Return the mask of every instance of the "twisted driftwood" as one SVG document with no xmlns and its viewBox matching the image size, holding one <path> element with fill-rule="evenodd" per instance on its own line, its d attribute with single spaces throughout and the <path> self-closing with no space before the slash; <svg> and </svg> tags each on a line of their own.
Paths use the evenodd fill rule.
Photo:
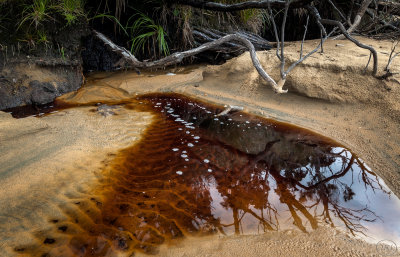
<svg viewBox="0 0 400 257">
<path fill-rule="evenodd" d="M 238 34 L 230 34 L 211 42 L 206 43 L 196 48 L 192 49 L 182 52 L 177 52 L 159 60 L 154 61 L 150 62 L 145 61 L 141 62 L 133 55 L 126 49 L 117 45 L 100 32 L 94 31 L 94 35 L 102 41 L 108 46 L 115 52 L 119 54 L 128 62 L 130 67 L 138 69 L 141 68 L 156 68 L 163 67 L 176 64 L 181 62 L 185 58 L 193 56 L 204 51 L 208 50 L 225 43 L 234 41 L 239 43 L 246 47 L 249 51 L 254 66 L 262 78 L 268 82 L 276 93 L 284 93 L 288 92 L 282 88 L 284 83 L 280 81 L 277 82 L 269 76 L 269 75 L 262 67 L 260 62 L 258 58 L 254 47 L 252 43 L 248 40 Z"/>
<path fill-rule="evenodd" d="M 360 42 L 351 36 L 345 28 L 342 23 L 339 22 L 335 20 L 323 19 L 321 18 L 319 13 L 317 9 L 316 8 L 312 6 L 308 6 L 307 8 L 317 21 L 318 24 L 322 24 L 331 25 L 338 27 L 346 38 L 350 41 L 357 45 L 358 47 L 369 50 L 371 54 L 373 57 L 373 71 L 372 75 L 375 77 L 377 76 L 378 62 L 378 58 L 376 50 L 372 47 L 364 44 Z"/>
<path fill-rule="evenodd" d="M 214 11 L 230 12 L 243 10 L 248 9 L 267 9 L 269 4 L 272 7 L 284 7 L 288 1 L 282 0 L 271 0 L 251 1 L 247 1 L 239 3 L 231 4 L 227 4 L 197 0 L 176 0 L 169 2 L 182 5 L 186 5 L 198 8 Z M 290 4 L 292 8 L 296 8 L 303 7 L 309 4 L 315 0 L 291 0 Z"/>
</svg>

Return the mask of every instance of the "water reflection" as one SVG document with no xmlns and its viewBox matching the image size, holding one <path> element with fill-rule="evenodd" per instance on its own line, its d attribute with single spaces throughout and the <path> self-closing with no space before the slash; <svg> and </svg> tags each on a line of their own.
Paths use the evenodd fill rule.
<svg viewBox="0 0 400 257">
<path fill-rule="evenodd" d="M 79 201 L 75 209 L 63 207 L 68 220 L 59 221 L 58 227 L 63 227 L 52 233 L 44 233 L 38 236 L 43 242 L 53 240 L 51 249 L 45 245 L 25 247 L 23 252 L 43 252 L 53 257 L 60 253 L 73 256 L 111 255 L 115 252 L 122 251 L 128 253 L 138 250 L 151 254 L 157 252 L 157 246 L 177 238 L 191 235 L 259 233 L 270 230 L 297 229 L 306 232 L 324 225 L 342 228 L 355 235 L 377 236 L 377 227 L 386 231 L 385 236 L 394 241 L 399 241 L 400 220 L 392 219 L 400 214 L 399 198 L 390 195 L 380 178 L 352 153 L 322 137 L 305 130 L 239 113 L 216 117 L 221 108 L 195 102 L 187 98 L 173 95 L 152 95 L 141 99 L 141 103 L 134 103 L 125 107 L 135 108 L 142 104 L 159 115 L 139 144 L 121 151 L 107 171 L 101 186 L 93 191 L 93 198 Z M 68 240 L 54 240 L 64 234 Z M 382 205 L 392 209 L 387 213 Z"/>
</svg>

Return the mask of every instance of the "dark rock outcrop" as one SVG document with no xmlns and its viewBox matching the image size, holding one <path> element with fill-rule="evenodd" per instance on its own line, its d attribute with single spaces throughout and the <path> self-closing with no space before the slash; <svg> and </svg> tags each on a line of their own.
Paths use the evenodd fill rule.
<svg viewBox="0 0 400 257">
<path fill-rule="evenodd" d="M 74 66 L 42 66 L 34 64 L 25 64 L 21 63 L 17 64 L 13 63 L 7 63 L 7 65 L 0 68 L 0 110 L 25 105 L 39 105 L 49 103 L 62 94 L 76 90 L 83 84 L 83 75 L 80 65 Z"/>
</svg>

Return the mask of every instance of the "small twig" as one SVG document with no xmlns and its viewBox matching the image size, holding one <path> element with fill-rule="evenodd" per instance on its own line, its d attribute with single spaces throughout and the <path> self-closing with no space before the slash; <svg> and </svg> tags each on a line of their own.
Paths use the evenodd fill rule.
<svg viewBox="0 0 400 257">
<path fill-rule="evenodd" d="M 368 61 L 365 68 L 364 67 L 363 74 L 365 74 L 370 62 L 372 55 L 371 53 L 370 53 Z"/>
<path fill-rule="evenodd" d="M 290 0 L 286 0 L 285 3 L 284 15 L 281 28 L 281 68 L 280 73 L 281 71 L 281 76 L 282 80 L 285 80 L 286 78 L 287 72 L 286 74 L 284 69 L 285 65 L 284 48 L 285 25 L 286 25 L 287 16 L 290 3 Z"/>
<path fill-rule="evenodd" d="M 385 71 L 389 71 L 390 64 L 391 64 L 395 57 L 399 55 L 400 53 L 400 52 L 397 52 L 393 57 L 389 58 L 387 66 L 385 67 Z"/>
<path fill-rule="evenodd" d="M 323 43 L 323 38 L 322 31 L 320 32 L 321 38 L 321 44 L 320 42 L 321 46 L 321 50 L 320 53 L 322 54 L 324 52 Z"/>
<path fill-rule="evenodd" d="M 330 4 L 334 9 L 340 16 L 343 20 L 344 21 L 346 21 L 346 19 L 344 15 L 336 6 L 331 0 L 328 0 L 328 1 Z"/>
<path fill-rule="evenodd" d="M 400 52 L 396 53 L 393 57 L 393 53 L 395 52 L 396 48 L 400 41 L 397 41 L 396 43 L 392 45 L 391 52 L 389 57 L 388 62 L 384 70 L 385 71 L 389 71 L 389 68 L 391 63 L 395 57 L 399 54 L 400 54 Z"/>
<path fill-rule="evenodd" d="M 243 111 L 244 108 L 240 106 L 228 105 L 230 106 L 224 106 L 226 107 L 223 111 L 216 115 L 214 116 L 217 117 L 221 116 L 226 115 L 231 112 L 238 111 Z"/>
<path fill-rule="evenodd" d="M 323 38 L 327 35 L 325 27 L 324 27 L 320 21 L 321 19 L 320 15 L 317 10 L 316 8 L 312 8 L 311 6 L 307 6 L 308 11 L 314 16 L 317 24 L 320 29 L 321 37 L 321 53 L 323 53 Z"/>
<path fill-rule="evenodd" d="M 307 32 L 309 20 L 309 16 L 307 16 L 307 22 L 306 20 L 305 30 L 303 36 L 302 42 L 301 42 L 300 57 L 298 58 L 302 58 L 303 52 L 303 47 L 305 39 Z M 322 36 L 322 34 L 320 35 Z M 322 39 L 322 37 L 320 38 Z"/>
<path fill-rule="evenodd" d="M 268 4 L 268 8 L 270 16 L 270 19 L 272 23 L 275 37 L 277 45 L 276 50 L 276 55 L 279 60 L 282 61 L 282 59 L 280 55 L 279 54 L 280 46 L 280 42 L 277 30 L 277 28 L 272 11 L 269 1 Z"/>
<path fill-rule="evenodd" d="M 390 81 L 398 83 L 400 86 L 400 81 L 396 79 L 392 78 L 391 77 Z"/>
</svg>

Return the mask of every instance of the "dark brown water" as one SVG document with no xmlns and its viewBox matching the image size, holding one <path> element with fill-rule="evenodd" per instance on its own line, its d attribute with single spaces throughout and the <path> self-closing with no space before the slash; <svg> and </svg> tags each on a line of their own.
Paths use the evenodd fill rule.
<svg viewBox="0 0 400 257">
<path fill-rule="evenodd" d="M 15 107 L 4 110 L 4 112 L 10 113 L 14 118 L 23 118 L 31 116 L 36 117 L 40 117 L 46 114 L 57 112 L 60 108 L 56 102 L 47 104 L 39 105 L 28 105 L 19 107 Z"/>
<path fill-rule="evenodd" d="M 62 208 L 67 219 L 49 219 L 54 225 L 53 231 L 43 231 L 36 234 L 38 245 L 16 247 L 15 252 L 37 256 L 101 256 L 122 253 L 130 254 L 139 251 L 150 254 L 157 253 L 159 245 L 173 242 L 188 236 L 244 234 L 250 234 L 287 229 L 296 229 L 306 232 L 323 226 L 339 227 L 354 235 L 362 235 L 377 241 L 384 239 L 400 242 L 400 201 L 395 195 L 391 194 L 380 178 L 363 163 L 356 155 L 333 141 L 306 130 L 238 112 L 219 117 L 214 116 L 223 109 L 181 96 L 164 94 L 147 96 L 124 106 L 128 108 L 153 111 L 157 116 L 138 144 L 120 151 L 106 169 L 99 186 L 90 192 L 91 196 L 86 199 L 75 200 Z"/>
</svg>

